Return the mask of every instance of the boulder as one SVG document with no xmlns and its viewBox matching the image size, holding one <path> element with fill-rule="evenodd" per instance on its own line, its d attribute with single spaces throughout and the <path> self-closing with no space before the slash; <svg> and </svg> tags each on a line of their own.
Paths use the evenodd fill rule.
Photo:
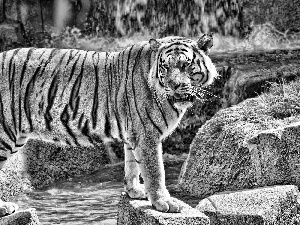
<svg viewBox="0 0 300 225">
<path fill-rule="evenodd" d="M 298 188 L 292 185 L 287 185 L 283 186 L 276 186 L 245 190 L 233 192 L 224 192 L 213 195 L 200 201 L 196 208 L 197 209 L 203 212 L 210 217 L 210 221 L 212 225 L 237 225 L 235 224 L 244 225 L 267 225 L 296 224 L 300 224 L 300 199 Z"/>
<path fill-rule="evenodd" d="M 18 211 L 8 216 L 7 216 L 0 218 L 0 224 L 3 225 L 40 225 L 38 217 L 35 211 L 36 210 L 32 208 L 30 209 L 24 210 L 22 211 Z"/>
<path fill-rule="evenodd" d="M 63 180 L 73 177 L 91 173 L 98 170 L 110 162 L 106 151 L 103 145 L 100 144 L 96 147 L 75 147 L 58 145 L 38 140 L 30 140 L 28 142 L 20 154 L 25 156 L 25 164 L 24 168 L 28 175 L 29 175 L 32 186 L 37 187 L 44 187 L 56 181 Z"/>
<path fill-rule="evenodd" d="M 150 201 L 144 200 L 136 200 L 132 199 L 124 192 L 122 192 L 121 197 L 118 208 L 118 220 L 117 225 L 134 225 L 138 224 L 145 225 L 186 225 L 190 224 L 197 225 L 210 225 L 209 219 L 206 215 L 195 209 L 186 204 L 186 205 L 181 213 L 165 213 L 159 212 L 152 207 Z"/>
<path fill-rule="evenodd" d="M 0 198 L 5 201 L 10 201 L 15 196 L 32 188 L 39 188 L 44 187 L 54 182 L 86 174 L 89 174 L 102 168 L 104 165 L 109 163 L 109 159 L 103 145 L 100 145 L 96 148 L 88 147 L 90 148 L 77 147 L 57 146 L 57 145 L 36 140 L 30 140 L 23 149 L 9 157 L 4 166 L 0 171 Z"/>
<path fill-rule="evenodd" d="M 238 105 L 220 111 L 210 120 L 205 123 L 199 130 L 191 145 L 189 155 L 182 168 L 178 183 L 180 188 L 184 191 L 202 198 L 222 191 L 233 191 L 248 188 L 260 187 L 269 185 L 288 184 L 300 185 L 300 156 L 299 152 L 300 138 L 300 118 L 297 116 L 292 116 L 280 119 L 276 119 L 271 115 L 266 115 L 264 103 L 258 98 L 246 100 Z"/>
</svg>

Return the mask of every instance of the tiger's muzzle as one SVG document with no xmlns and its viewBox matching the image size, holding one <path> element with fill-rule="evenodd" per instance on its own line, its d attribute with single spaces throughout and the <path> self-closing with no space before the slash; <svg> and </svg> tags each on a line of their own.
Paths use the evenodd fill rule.
<svg viewBox="0 0 300 225">
<path fill-rule="evenodd" d="M 174 105 L 176 103 L 191 103 L 195 100 L 195 96 L 191 95 L 191 85 L 190 80 L 188 74 L 184 72 L 177 68 L 173 68 L 168 74 L 165 80 L 167 88 L 166 87 L 166 92 L 168 96 L 169 102 Z"/>
<path fill-rule="evenodd" d="M 195 98 L 195 96 L 191 94 L 191 86 L 190 84 L 182 83 L 180 84 L 174 85 L 170 85 L 168 90 L 166 90 L 168 95 L 168 99 L 171 104 L 174 105 L 177 103 L 182 105 L 186 103 L 187 104 L 189 105 L 194 102 Z"/>
</svg>

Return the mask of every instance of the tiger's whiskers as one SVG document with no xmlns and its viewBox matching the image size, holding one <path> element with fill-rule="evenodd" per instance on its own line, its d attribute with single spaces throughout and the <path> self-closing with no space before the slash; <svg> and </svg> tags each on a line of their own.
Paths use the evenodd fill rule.
<svg viewBox="0 0 300 225">
<path fill-rule="evenodd" d="M 215 98 L 220 98 L 209 91 L 204 89 L 205 88 L 197 87 L 192 87 L 191 91 L 190 89 L 190 94 L 196 97 L 196 99 L 202 101 L 200 102 L 205 102 L 209 100 L 208 97 L 210 98 L 214 97 Z"/>
</svg>

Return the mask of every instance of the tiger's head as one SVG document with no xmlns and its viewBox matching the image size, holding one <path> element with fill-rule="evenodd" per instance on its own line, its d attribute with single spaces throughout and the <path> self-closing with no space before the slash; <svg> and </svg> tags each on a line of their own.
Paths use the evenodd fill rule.
<svg viewBox="0 0 300 225">
<path fill-rule="evenodd" d="M 155 62 L 150 72 L 151 85 L 160 98 L 167 98 L 170 103 L 179 109 L 185 109 L 191 106 L 193 102 L 196 98 L 203 99 L 205 92 L 203 88 L 211 84 L 218 75 L 217 71 L 211 60 L 208 56 L 209 50 L 212 46 L 212 35 L 204 35 L 196 41 L 180 37 L 169 37 L 161 39 L 150 39 L 149 43 L 151 50 L 156 52 Z"/>
</svg>

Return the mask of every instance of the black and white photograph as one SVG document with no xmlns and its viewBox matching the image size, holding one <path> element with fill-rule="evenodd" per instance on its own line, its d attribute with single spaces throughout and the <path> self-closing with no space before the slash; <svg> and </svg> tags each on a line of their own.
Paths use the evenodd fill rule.
<svg viewBox="0 0 300 225">
<path fill-rule="evenodd" d="M 250 225 L 300 225 L 300 0 L 0 0 L 0 225 Z"/>
</svg>

